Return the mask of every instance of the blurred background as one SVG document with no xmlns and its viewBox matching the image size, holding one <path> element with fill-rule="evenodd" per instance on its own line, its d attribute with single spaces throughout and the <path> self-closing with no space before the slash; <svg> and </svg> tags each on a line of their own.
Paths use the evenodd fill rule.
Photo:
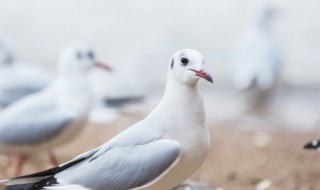
<svg viewBox="0 0 320 190">
<path fill-rule="evenodd" d="M 127 106 L 123 108 L 121 117 L 106 125 L 90 125 L 78 139 L 57 150 L 60 160 L 65 161 L 82 152 L 98 145 L 145 116 L 159 102 L 164 90 L 168 65 L 171 57 L 178 49 L 191 48 L 200 51 L 205 57 L 205 67 L 215 80 L 213 85 L 201 81 L 201 86 L 204 96 L 207 118 L 212 134 L 212 151 L 204 166 L 192 177 L 194 181 L 215 187 L 226 189 L 259 189 L 262 182 L 269 184 L 265 189 L 320 189 L 320 163 L 320 154 L 303 150 L 304 143 L 320 136 L 320 22 L 320 3 L 315 0 L 298 1 L 294 0 L 226 0 L 222 1 L 212 0 L 187 1 L 183 0 L 165 1 L 156 0 L 152 1 L 138 0 L 133 1 L 77 0 L 31 0 L 27 1 L 13 0 L 0 0 L 0 32 L 11 43 L 17 60 L 40 67 L 54 73 L 60 52 L 68 44 L 75 41 L 86 41 L 96 50 L 98 59 L 108 62 L 115 70 L 110 74 L 103 74 L 98 71 L 90 72 L 90 77 L 104 82 L 96 91 L 107 94 L 111 97 L 141 95 L 145 96 L 145 102 Z M 272 17 L 267 28 L 262 27 L 262 31 L 272 32 L 272 39 L 275 43 L 271 47 L 281 59 L 281 72 L 277 76 L 262 112 L 247 111 L 251 100 L 247 90 L 239 90 L 234 83 L 238 50 L 244 48 L 256 31 L 250 28 L 261 27 L 258 20 L 265 9 L 272 10 Z M 29 166 L 30 171 L 36 171 L 48 167 L 35 156 L 34 163 Z M 0 173 L 0 177 L 6 178 L 11 169 L 7 172 Z M 81 138 L 90 139 L 94 142 L 80 140 Z M 259 42 L 252 51 L 259 48 Z"/>
</svg>

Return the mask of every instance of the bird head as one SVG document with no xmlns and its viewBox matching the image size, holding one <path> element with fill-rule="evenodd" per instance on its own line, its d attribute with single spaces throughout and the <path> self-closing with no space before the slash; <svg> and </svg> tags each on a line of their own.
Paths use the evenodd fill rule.
<svg viewBox="0 0 320 190">
<path fill-rule="evenodd" d="M 97 61 L 95 54 L 92 48 L 91 48 L 84 43 L 77 43 L 69 46 L 62 52 L 59 63 L 59 72 L 63 72 L 62 73 L 66 72 L 66 74 L 77 73 L 85 73 L 94 67 L 98 67 L 109 71 L 112 69 L 108 65 Z"/>
<path fill-rule="evenodd" d="M 198 80 L 202 78 L 212 83 L 213 83 L 213 80 L 211 76 L 204 69 L 204 59 L 202 55 L 197 51 L 192 49 L 184 49 L 175 53 L 172 58 L 170 64 L 169 71 L 169 75 L 173 76 L 173 78 L 174 78 L 181 83 L 188 85 L 193 85 L 197 84 Z"/>
</svg>

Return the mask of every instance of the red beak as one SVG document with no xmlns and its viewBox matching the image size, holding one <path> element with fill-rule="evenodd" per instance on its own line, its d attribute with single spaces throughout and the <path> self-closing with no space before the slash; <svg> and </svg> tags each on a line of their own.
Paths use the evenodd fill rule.
<svg viewBox="0 0 320 190">
<path fill-rule="evenodd" d="M 210 82 L 213 83 L 213 80 L 210 74 L 202 70 L 200 71 L 195 70 L 191 69 L 190 70 L 194 72 L 195 72 L 196 76 L 198 76 L 205 79 Z"/>
<path fill-rule="evenodd" d="M 95 62 L 94 66 L 108 71 L 111 71 L 112 69 L 110 66 L 104 63 L 99 62 Z"/>
</svg>

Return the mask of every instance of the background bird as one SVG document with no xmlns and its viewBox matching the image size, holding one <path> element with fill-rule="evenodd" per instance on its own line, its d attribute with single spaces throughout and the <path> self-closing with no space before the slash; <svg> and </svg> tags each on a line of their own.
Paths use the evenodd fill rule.
<svg viewBox="0 0 320 190">
<path fill-rule="evenodd" d="M 6 107 L 14 102 L 19 99 L 25 96 L 39 91 L 43 89 L 49 85 L 54 79 L 54 75 L 48 72 L 43 69 L 40 69 L 30 64 L 22 63 L 17 61 L 13 51 L 8 41 L 3 37 L 0 41 L 0 107 Z"/>
<path fill-rule="evenodd" d="M 236 67 L 234 79 L 234 84 L 238 90 L 246 91 L 248 107 L 250 112 L 264 111 L 274 87 L 280 76 L 282 65 L 282 58 L 278 43 L 273 33 L 272 26 L 272 22 L 274 14 L 274 9 L 266 5 L 263 0 L 256 14 L 253 20 L 254 20 L 244 32 L 237 45 L 234 60 Z"/>
<path fill-rule="evenodd" d="M 87 71 L 96 66 L 102 67 L 109 70 L 108 66 L 97 62 L 93 50 L 83 43 L 78 43 L 70 46 L 63 51 L 58 64 L 58 75 L 56 80 L 49 86 L 42 91 L 31 95 L 16 102 L 4 111 L 0 116 L 0 154 L 14 155 L 18 155 L 18 159 L 16 171 L 16 175 L 21 174 L 23 164 L 28 155 L 46 149 L 49 153 L 49 157 L 52 164 L 57 165 L 58 163 L 51 150 L 57 146 L 69 141 L 78 134 L 85 125 L 90 105 L 90 91 L 88 82 L 86 76 Z"/>
<path fill-rule="evenodd" d="M 185 49 L 175 53 L 169 65 L 167 81 L 165 92 L 163 97 L 158 105 L 146 118 L 130 127 L 119 134 L 96 149 L 86 152 L 76 157 L 72 160 L 55 168 L 45 171 L 27 176 L 1 181 L 1 185 L 7 185 L 6 190 L 15 189 L 19 188 L 24 189 L 80 189 L 103 190 L 110 189 L 125 190 L 129 189 L 162 190 L 169 190 L 177 186 L 193 174 L 200 166 L 206 158 L 210 144 L 210 139 L 206 123 L 204 106 L 201 94 L 197 85 L 199 79 L 202 78 L 212 83 L 212 77 L 204 71 L 204 60 L 201 54 L 195 50 Z"/>
<path fill-rule="evenodd" d="M 320 146 L 320 140 L 314 140 L 310 142 L 309 142 L 306 144 L 304 146 L 305 149 L 310 149 L 319 150 Z"/>
</svg>

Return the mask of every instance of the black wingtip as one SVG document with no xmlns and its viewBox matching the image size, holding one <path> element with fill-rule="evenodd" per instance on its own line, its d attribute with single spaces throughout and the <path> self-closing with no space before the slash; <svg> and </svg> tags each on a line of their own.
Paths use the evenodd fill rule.
<svg viewBox="0 0 320 190">
<path fill-rule="evenodd" d="M 312 141 L 304 145 L 304 149 L 316 149 L 320 148 L 320 140 L 315 140 L 313 141 Z"/>
<path fill-rule="evenodd" d="M 5 190 L 43 190 L 45 187 L 53 185 L 58 184 L 57 180 L 53 177 L 49 177 L 35 183 L 25 184 L 13 185 L 9 185 L 5 187 Z"/>
</svg>

